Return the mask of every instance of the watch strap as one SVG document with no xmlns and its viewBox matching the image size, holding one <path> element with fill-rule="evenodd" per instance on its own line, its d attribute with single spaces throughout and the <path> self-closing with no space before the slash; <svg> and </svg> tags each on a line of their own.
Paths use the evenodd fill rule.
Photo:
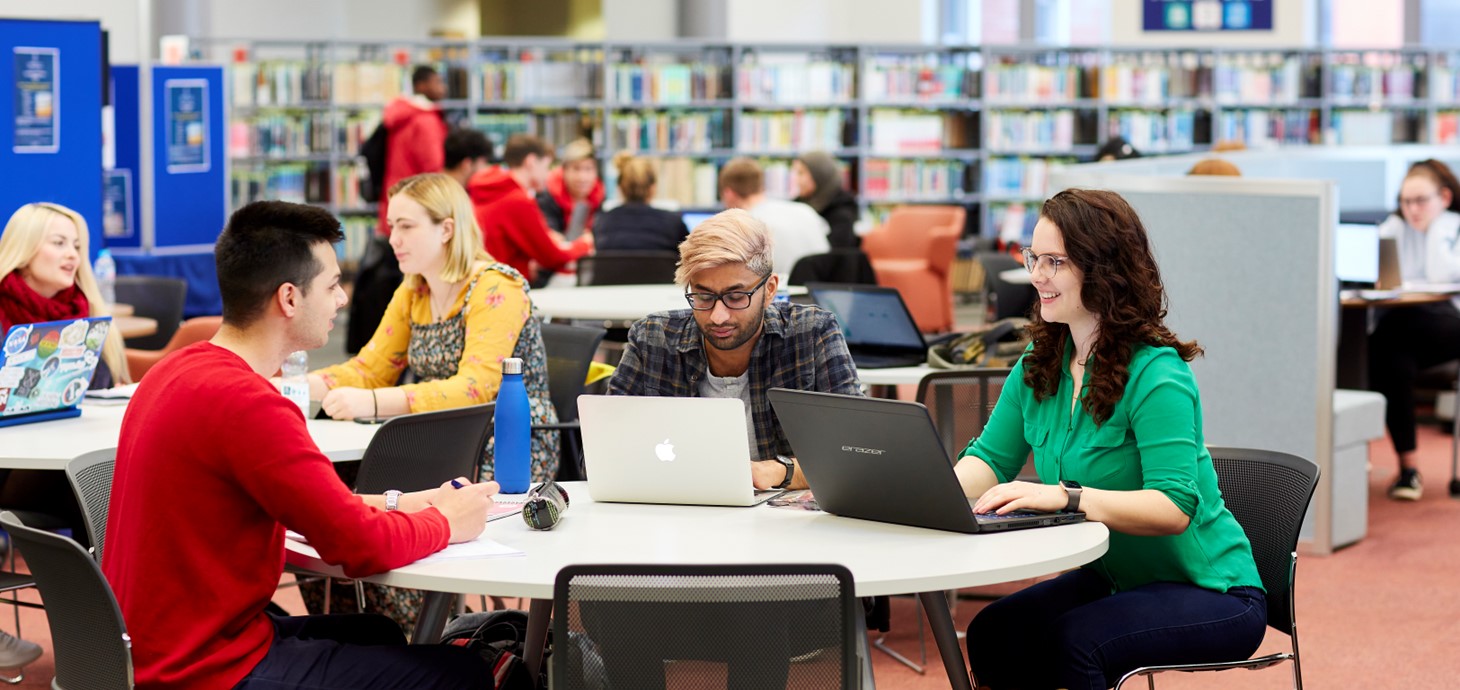
<svg viewBox="0 0 1460 690">
<path fill-rule="evenodd" d="M 785 466 L 786 473 L 784 479 L 776 488 L 783 489 L 788 489 L 791 485 L 794 478 L 794 460 L 784 455 L 777 455 L 775 458 Z"/>
</svg>

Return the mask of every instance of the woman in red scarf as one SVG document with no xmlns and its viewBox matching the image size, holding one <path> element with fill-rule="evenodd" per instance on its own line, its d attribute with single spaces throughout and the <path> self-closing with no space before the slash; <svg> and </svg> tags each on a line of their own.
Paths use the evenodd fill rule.
<svg viewBox="0 0 1460 690">
<path fill-rule="evenodd" d="M 32 203 L 21 207 L 11 217 L 0 237 L 0 335 L 16 324 L 47 322 L 72 318 L 110 315 L 110 310 L 101 297 L 88 260 L 88 231 L 86 221 L 74 210 L 52 203 Z M 111 329 L 102 351 L 102 362 L 93 378 L 93 388 L 130 382 L 122 341 L 116 329 Z"/>
</svg>

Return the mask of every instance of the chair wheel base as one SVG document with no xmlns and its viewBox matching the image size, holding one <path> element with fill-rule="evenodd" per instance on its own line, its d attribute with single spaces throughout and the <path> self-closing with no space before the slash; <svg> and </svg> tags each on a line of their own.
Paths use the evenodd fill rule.
<svg viewBox="0 0 1460 690">
<path fill-rule="evenodd" d="M 1460 478 L 1453 478 L 1449 484 L 1449 493 L 1452 498 L 1460 498 Z"/>
</svg>

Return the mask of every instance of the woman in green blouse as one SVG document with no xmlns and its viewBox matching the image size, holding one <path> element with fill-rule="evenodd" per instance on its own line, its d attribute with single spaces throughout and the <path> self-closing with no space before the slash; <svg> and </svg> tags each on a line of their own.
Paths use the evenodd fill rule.
<svg viewBox="0 0 1460 690">
<path fill-rule="evenodd" d="M 955 469 L 977 512 L 1076 509 L 1111 529 L 1108 553 L 1096 562 L 997 601 L 980 612 L 968 629 L 969 651 L 978 680 L 989 688 L 1108 688 L 1125 673 L 1139 666 L 1248 658 L 1265 636 L 1266 598 L 1246 536 L 1224 504 L 1203 436 L 1200 397 L 1187 362 L 1203 352 L 1194 341 L 1180 341 L 1164 324 L 1166 295 L 1141 219 L 1120 195 L 1104 191 L 1066 190 L 1045 203 L 1025 259 L 1040 300 L 1030 325 L 1034 342 L 1012 372 L 1007 385 L 982 435 L 969 443 Z M 1041 483 L 1013 481 L 1032 450 Z"/>
</svg>

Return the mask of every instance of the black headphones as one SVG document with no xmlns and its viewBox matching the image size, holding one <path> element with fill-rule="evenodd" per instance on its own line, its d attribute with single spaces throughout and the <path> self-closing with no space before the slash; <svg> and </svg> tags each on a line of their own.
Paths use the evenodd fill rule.
<svg viewBox="0 0 1460 690">
<path fill-rule="evenodd" d="M 569 498 L 567 492 L 553 481 L 549 480 L 530 489 L 522 510 L 523 519 L 529 527 L 535 530 L 551 530 L 558 524 L 569 505 Z"/>
</svg>

